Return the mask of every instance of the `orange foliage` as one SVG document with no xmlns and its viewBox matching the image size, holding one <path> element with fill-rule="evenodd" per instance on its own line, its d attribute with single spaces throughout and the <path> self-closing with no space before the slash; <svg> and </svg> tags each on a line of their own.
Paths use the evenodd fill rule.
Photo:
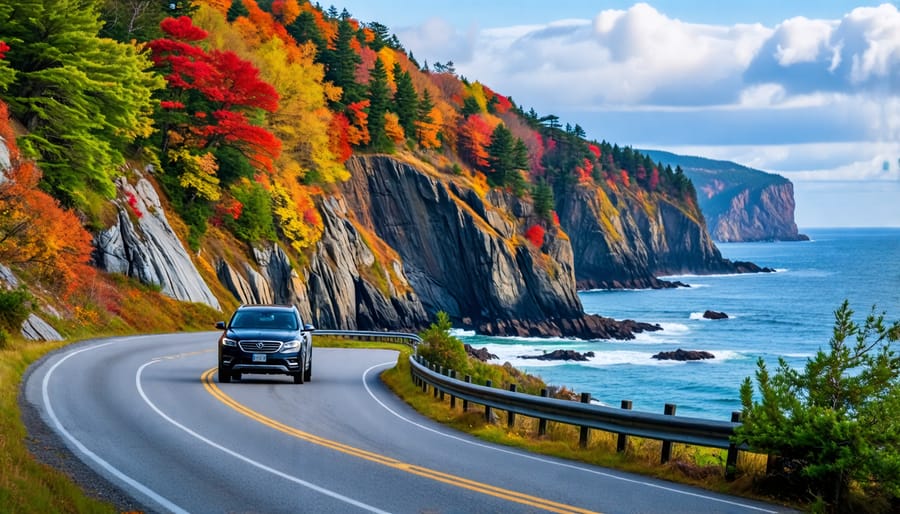
<svg viewBox="0 0 900 514">
<path fill-rule="evenodd" d="M 442 118 L 441 111 L 435 106 L 430 112 L 427 120 L 419 120 L 415 122 L 416 131 L 416 135 L 420 145 L 424 148 L 429 149 L 438 148 L 442 145 L 439 138 L 439 134 L 442 122 Z"/>
<path fill-rule="evenodd" d="M 278 21 L 285 26 L 290 25 L 296 19 L 300 12 L 300 7 L 297 0 L 274 0 L 271 7 L 273 13 Z"/>
<path fill-rule="evenodd" d="M 392 112 L 386 112 L 384 115 L 385 124 L 384 129 L 387 136 L 397 143 L 402 143 L 406 139 L 403 128 L 400 124 L 398 115 Z"/>
<path fill-rule="evenodd" d="M 346 116 L 342 113 L 335 113 L 332 117 L 329 129 L 330 145 L 330 149 L 338 161 L 343 163 L 351 156 L 352 150 L 348 135 L 349 127 L 349 122 Z"/>
<path fill-rule="evenodd" d="M 601 157 L 601 152 L 600 148 L 593 144 L 589 144 L 588 147 L 589 151 L 594 155 L 597 160 Z"/>
<path fill-rule="evenodd" d="M 467 117 L 465 121 L 459 128 L 459 140 L 460 152 L 463 157 L 478 168 L 483 169 L 487 168 L 488 164 L 488 153 L 486 149 L 490 142 L 492 133 L 494 128 L 489 121 L 479 114 L 472 114 Z"/>
<path fill-rule="evenodd" d="M 624 170 L 623 169 L 620 173 L 621 180 L 622 184 L 626 187 L 630 187 L 630 178 L 628 173 Z"/>
<path fill-rule="evenodd" d="M 74 211 L 63 209 L 55 199 L 39 189 L 40 172 L 31 161 L 22 161 L 14 138 L 6 138 L 6 144 L 10 152 L 11 166 L 5 173 L 5 179 L 0 185 L 0 261 L 28 269 L 63 298 L 67 298 L 74 292 L 90 283 L 97 272 L 90 265 L 92 247 L 90 234 L 83 228 Z M 10 134 L 6 104 L 0 103 L 0 133 Z"/>
<path fill-rule="evenodd" d="M 367 144 L 370 140 L 367 122 L 368 115 L 365 110 L 370 104 L 369 100 L 363 100 L 351 104 L 347 106 L 348 119 L 350 123 L 347 129 L 348 140 L 350 144 L 359 146 Z"/>
<path fill-rule="evenodd" d="M 545 231 L 543 227 L 539 225 L 533 225 L 525 232 L 525 236 L 532 244 L 538 248 L 542 248 L 545 234 Z"/>
</svg>

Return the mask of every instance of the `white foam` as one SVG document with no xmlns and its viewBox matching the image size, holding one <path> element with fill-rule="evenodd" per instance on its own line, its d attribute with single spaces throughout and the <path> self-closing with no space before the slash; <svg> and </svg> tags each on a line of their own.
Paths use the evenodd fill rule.
<svg viewBox="0 0 900 514">
<path fill-rule="evenodd" d="M 492 363 L 503 363 L 508 362 L 515 367 L 521 368 L 525 367 L 532 368 L 572 365 L 599 368 L 620 365 L 671 366 L 688 364 L 689 362 L 653 359 L 652 356 L 658 351 L 619 350 L 603 349 L 586 345 L 569 348 L 559 348 L 554 346 L 540 347 L 521 345 L 487 344 L 486 347 L 490 353 L 497 355 L 498 359 L 491 360 Z M 548 361 L 521 358 L 524 356 L 538 356 L 557 349 L 566 349 L 573 350 L 583 353 L 590 351 L 594 351 L 594 357 L 588 357 L 588 361 L 566 361 L 562 360 Z M 698 361 L 704 363 L 714 363 L 746 358 L 741 352 L 730 350 L 718 350 L 709 352 L 716 358 Z"/>
</svg>

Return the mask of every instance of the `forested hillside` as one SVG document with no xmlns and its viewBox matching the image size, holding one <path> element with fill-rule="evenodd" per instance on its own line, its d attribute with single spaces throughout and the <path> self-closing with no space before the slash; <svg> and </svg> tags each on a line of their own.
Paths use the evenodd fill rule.
<svg viewBox="0 0 900 514">
<path fill-rule="evenodd" d="M 382 23 L 356 20 L 351 13 L 301 0 L 206 0 L 159 2 L 44 0 L 20 1 L 0 0 L 0 96 L 11 117 L 3 136 L 12 150 L 0 195 L 0 262 L 52 289 L 58 283 L 66 295 L 97 296 L 90 247 L 91 235 L 109 228 L 116 220 L 115 197 L 130 203 L 133 220 L 142 216 L 134 194 L 122 186 L 144 173 L 165 195 L 161 205 L 177 214 L 173 224 L 194 255 L 250 255 L 253 248 L 280 246 L 294 265 L 302 269 L 327 233 L 321 203 L 352 178 L 346 162 L 354 155 L 384 154 L 484 198 L 492 191 L 519 199 L 534 215 L 517 216 L 507 242 L 533 253 L 552 274 L 549 245 L 577 228 L 557 214 L 589 191 L 591 210 L 609 245 L 622 246 L 646 224 L 630 220 L 637 215 L 662 222 L 670 206 L 705 232 L 693 185 L 681 171 L 662 166 L 628 147 L 586 139 L 582 128 L 522 105 L 474 79 L 458 76 L 451 62 L 420 63 Z M 653 273 L 686 268 L 685 259 L 647 259 L 643 248 L 621 283 L 650 285 Z M 720 257 L 702 236 L 685 250 L 704 246 L 702 262 L 719 264 Z M 368 243 L 386 269 L 392 252 L 374 241 Z M 81 307 L 109 312 L 92 300 Z M 606 284 L 603 278 L 587 277 L 591 284 Z"/>
</svg>

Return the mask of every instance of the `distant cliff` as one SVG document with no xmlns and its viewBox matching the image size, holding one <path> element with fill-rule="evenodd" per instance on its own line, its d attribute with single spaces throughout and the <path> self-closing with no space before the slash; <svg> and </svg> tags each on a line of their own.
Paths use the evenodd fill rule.
<svg viewBox="0 0 900 514">
<path fill-rule="evenodd" d="M 785 241 L 808 240 L 807 236 L 799 233 L 794 217 L 795 206 L 792 183 L 784 177 L 746 167 L 732 162 L 680 155 L 654 150 L 640 150 L 655 160 L 674 167 L 679 165 L 694 184 L 697 192 L 699 205 L 707 222 L 710 234 L 714 240 L 722 242 L 768 241 L 776 240 Z"/>
</svg>

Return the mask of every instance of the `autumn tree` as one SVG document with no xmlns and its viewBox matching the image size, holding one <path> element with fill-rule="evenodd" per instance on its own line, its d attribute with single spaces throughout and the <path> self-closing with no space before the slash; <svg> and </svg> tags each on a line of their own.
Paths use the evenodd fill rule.
<svg viewBox="0 0 900 514">
<path fill-rule="evenodd" d="M 415 128 L 415 133 L 420 146 L 427 149 L 432 148 L 437 148 L 441 146 L 441 142 L 439 137 L 441 124 L 441 113 L 434 104 L 429 90 L 426 88 L 423 92 L 422 97 L 417 105 L 416 121 L 414 122 Z"/>
<path fill-rule="evenodd" d="M 149 136 L 152 130 L 152 92 L 163 85 L 160 78 L 149 72 L 150 62 L 136 47 L 97 36 L 102 25 L 98 13 L 99 1 L 51 0 L 14 1 L 0 0 L 0 41 L 4 41 L 11 47 L 4 57 L 16 72 L 12 81 L 1 97 L 9 103 L 12 112 L 29 130 L 18 142 L 27 157 L 36 159 L 44 174 L 43 181 L 48 190 L 67 205 L 89 206 L 92 193 L 112 197 L 115 190 L 113 181 L 125 159 L 124 152 L 136 138 Z"/>
<path fill-rule="evenodd" d="M 460 127 L 459 132 L 459 149 L 461 156 L 478 169 L 483 171 L 489 169 L 489 155 L 487 148 L 491 141 L 491 135 L 493 128 L 484 117 L 478 114 L 472 114 L 467 117 Z"/>
<path fill-rule="evenodd" d="M 345 105 L 359 101 L 365 97 L 364 87 L 357 83 L 355 77 L 357 66 L 363 61 L 353 46 L 356 35 L 356 31 L 348 19 L 341 19 L 338 23 L 338 29 L 333 48 L 327 47 L 321 51 L 321 59 L 325 66 L 325 78 L 344 90 L 340 101 Z"/>
</svg>

